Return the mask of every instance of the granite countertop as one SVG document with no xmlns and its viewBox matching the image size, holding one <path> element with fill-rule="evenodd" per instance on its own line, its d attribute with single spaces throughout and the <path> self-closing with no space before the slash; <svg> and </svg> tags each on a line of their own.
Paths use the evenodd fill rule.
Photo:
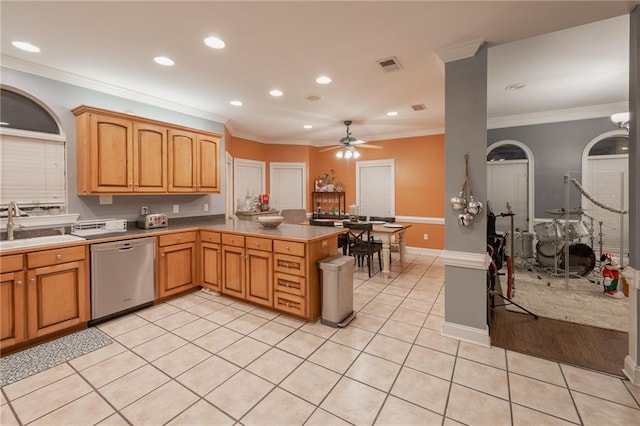
<svg viewBox="0 0 640 426">
<path fill-rule="evenodd" d="M 118 241 L 134 238 L 138 238 L 150 236 L 156 236 L 183 230 L 184 231 L 210 230 L 224 232 L 231 232 L 249 235 L 263 236 L 276 239 L 298 240 L 302 242 L 309 242 L 346 232 L 343 228 L 337 228 L 290 224 L 282 224 L 277 228 L 264 228 L 257 222 L 233 219 L 226 221 L 222 215 L 217 216 L 202 216 L 186 218 L 179 218 L 169 219 L 169 227 L 150 229 L 138 229 L 135 222 L 128 222 L 127 231 L 83 236 L 84 240 L 75 242 L 67 242 L 55 244 L 7 249 L 0 250 L 1 254 L 13 254 L 28 251 L 48 249 L 59 245 L 67 246 L 93 244 Z"/>
</svg>

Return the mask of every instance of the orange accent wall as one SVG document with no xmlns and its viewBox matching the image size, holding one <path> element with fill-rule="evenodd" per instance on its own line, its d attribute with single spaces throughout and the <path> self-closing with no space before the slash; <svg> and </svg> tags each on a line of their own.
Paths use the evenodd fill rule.
<svg viewBox="0 0 640 426">
<path fill-rule="evenodd" d="M 436 135 L 375 141 L 367 144 L 381 146 L 383 149 L 360 149 L 361 156 L 357 161 L 395 159 L 396 200 L 395 200 L 396 216 L 410 216 L 440 218 L 444 218 L 444 134 Z M 307 193 L 312 193 L 315 178 L 334 168 L 336 179 L 342 181 L 345 189 L 347 207 L 355 201 L 355 160 L 336 159 L 334 150 L 319 152 L 324 148 L 294 145 L 266 144 L 231 136 L 225 129 L 225 143 L 227 151 L 234 157 L 266 162 L 267 171 L 271 162 L 306 162 L 308 169 Z M 444 225 L 436 224 L 413 223 L 406 233 L 406 246 L 439 249 L 444 249 Z M 312 210 L 310 197 L 307 198 L 307 212 Z M 267 173 L 267 193 L 270 186 L 269 178 Z M 428 234 L 428 240 L 424 240 L 423 234 Z"/>
</svg>

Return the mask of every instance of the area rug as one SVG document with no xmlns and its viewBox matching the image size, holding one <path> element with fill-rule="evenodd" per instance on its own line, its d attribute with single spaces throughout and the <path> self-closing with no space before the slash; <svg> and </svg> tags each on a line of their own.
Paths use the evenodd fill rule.
<svg viewBox="0 0 640 426">
<path fill-rule="evenodd" d="M 2 387 L 68 361 L 75 358 L 106 346 L 113 342 L 97 328 L 92 327 L 39 345 L 4 357 L 0 358 L 0 387 Z"/>
<path fill-rule="evenodd" d="M 550 318 L 619 331 L 628 332 L 629 311 L 628 298 L 616 299 L 604 295 L 602 284 L 598 282 L 600 276 L 594 275 L 587 278 L 581 277 L 569 278 L 568 287 L 564 276 L 559 277 L 550 275 L 543 271 L 539 272 L 516 268 L 514 277 L 515 289 L 515 294 L 512 300 L 541 317 Z M 505 305 L 506 310 L 517 312 L 524 312 L 515 305 Z"/>
</svg>

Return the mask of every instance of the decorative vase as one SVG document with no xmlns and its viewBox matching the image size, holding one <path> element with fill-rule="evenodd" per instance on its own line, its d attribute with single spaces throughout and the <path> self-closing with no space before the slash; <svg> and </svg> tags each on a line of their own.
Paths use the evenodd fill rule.
<svg viewBox="0 0 640 426">
<path fill-rule="evenodd" d="M 329 192 L 334 192 L 334 188 L 335 188 L 334 184 L 327 184 L 326 187 L 326 191 Z"/>
</svg>

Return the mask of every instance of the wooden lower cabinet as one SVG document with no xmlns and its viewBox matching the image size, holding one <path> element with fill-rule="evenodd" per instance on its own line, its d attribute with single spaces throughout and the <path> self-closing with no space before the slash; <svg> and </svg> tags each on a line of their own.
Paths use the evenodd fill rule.
<svg viewBox="0 0 640 426">
<path fill-rule="evenodd" d="M 197 235 L 195 231 L 161 235 L 158 239 L 157 286 L 157 297 L 162 298 L 183 292 L 198 287 L 197 273 L 196 269 L 198 256 L 197 251 Z"/>
<path fill-rule="evenodd" d="M 266 237 L 262 234 L 246 235 L 224 232 L 221 237 L 221 262 L 222 266 L 221 293 L 248 301 L 255 304 L 271 308 L 312 321 L 318 320 L 320 313 L 320 287 L 317 261 L 325 257 L 336 254 L 337 236 L 331 236 L 321 240 L 306 242 L 279 239 Z"/>
<path fill-rule="evenodd" d="M 221 290 L 221 258 L 220 233 L 205 231 L 200 231 L 200 238 L 201 242 L 200 249 L 200 265 L 201 276 L 200 283 L 202 286 L 218 292 Z"/>
<path fill-rule="evenodd" d="M 26 338 L 26 318 L 25 314 L 26 304 L 26 292 L 25 277 L 23 255 L 13 255 L 0 258 L 0 350 L 12 346 L 25 340 Z"/>
<path fill-rule="evenodd" d="M 246 300 L 253 302 L 257 304 L 269 307 L 273 307 L 273 257 L 271 240 L 262 238 L 248 237 L 247 242 L 246 267 Z"/>
</svg>

